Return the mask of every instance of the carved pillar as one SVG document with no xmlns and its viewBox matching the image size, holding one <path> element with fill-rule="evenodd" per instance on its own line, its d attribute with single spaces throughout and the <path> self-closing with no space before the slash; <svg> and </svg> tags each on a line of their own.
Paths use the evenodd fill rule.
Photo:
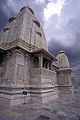
<svg viewBox="0 0 80 120">
<path fill-rule="evenodd" d="M 50 65 L 50 69 L 53 70 L 53 61 L 51 61 Z"/>
<path fill-rule="evenodd" d="M 47 64 L 47 69 L 51 69 L 49 67 L 49 60 Z"/>
<path fill-rule="evenodd" d="M 9 73 L 11 72 L 12 67 L 10 67 L 11 63 L 10 64 L 11 54 L 13 53 L 9 52 L 8 52 L 6 56 L 6 59 L 4 61 L 6 62 L 4 64 L 5 68 L 3 78 L 4 79 L 3 84 L 6 80 L 6 82 L 10 81 Z M 11 76 L 13 77 L 12 74 Z"/>
<path fill-rule="evenodd" d="M 31 57 L 31 58 L 30 62 L 31 60 L 30 67 L 30 68 L 34 68 L 35 67 L 34 62 L 34 57 Z"/>
<path fill-rule="evenodd" d="M 40 55 L 38 55 L 39 61 L 39 68 L 42 68 L 43 66 L 43 57 L 40 53 Z"/>
<path fill-rule="evenodd" d="M 18 82 L 19 83 L 20 81 L 21 85 L 24 81 L 24 55 L 22 51 L 20 50 L 22 49 L 15 49 L 13 52 L 12 57 L 11 64 L 13 60 L 14 65 L 13 63 L 14 71 L 14 76 L 13 81 L 17 83 Z M 22 82 L 22 83 L 21 84 L 21 82 Z"/>
</svg>

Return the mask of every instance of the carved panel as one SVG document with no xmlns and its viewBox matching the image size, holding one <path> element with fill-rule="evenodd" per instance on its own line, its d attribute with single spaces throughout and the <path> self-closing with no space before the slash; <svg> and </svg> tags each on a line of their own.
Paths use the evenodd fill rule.
<svg viewBox="0 0 80 120">
<path fill-rule="evenodd" d="M 19 65 L 18 63 L 17 70 L 17 80 L 19 81 L 23 81 L 24 79 L 24 66 L 23 65 Z"/>
</svg>

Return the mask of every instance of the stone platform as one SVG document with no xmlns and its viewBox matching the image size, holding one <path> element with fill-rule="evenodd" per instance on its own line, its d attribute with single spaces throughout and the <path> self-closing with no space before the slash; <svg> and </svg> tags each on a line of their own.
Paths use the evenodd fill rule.
<svg viewBox="0 0 80 120">
<path fill-rule="evenodd" d="M 7 107 L 1 104 L 1 100 L 0 103 L 0 120 L 80 120 L 80 91 L 76 91 L 76 93 L 72 94 L 60 94 L 59 97 L 52 101 L 45 104 L 36 103 L 34 104 L 25 104 L 17 106 L 11 107 Z"/>
</svg>

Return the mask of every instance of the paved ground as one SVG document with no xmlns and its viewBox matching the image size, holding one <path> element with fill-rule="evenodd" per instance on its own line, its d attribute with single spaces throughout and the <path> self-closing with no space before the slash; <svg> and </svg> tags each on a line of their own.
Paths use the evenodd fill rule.
<svg viewBox="0 0 80 120">
<path fill-rule="evenodd" d="M 59 97 L 59 98 L 54 101 L 48 102 L 50 103 L 42 104 L 26 104 L 14 107 L 7 108 L 0 105 L 0 120 L 80 120 L 80 93 L 75 93 L 73 94 L 65 94 L 67 95 L 61 94 Z"/>
</svg>

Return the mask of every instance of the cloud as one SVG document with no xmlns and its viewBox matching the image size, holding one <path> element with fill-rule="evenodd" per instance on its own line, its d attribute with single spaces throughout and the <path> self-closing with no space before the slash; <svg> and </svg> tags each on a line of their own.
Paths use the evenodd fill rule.
<svg viewBox="0 0 80 120">
<path fill-rule="evenodd" d="M 52 40 L 54 44 L 56 43 L 62 45 L 60 46 L 64 46 L 64 48 L 73 48 L 73 52 L 74 51 L 75 45 L 75 43 L 77 47 L 78 45 L 78 48 L 76 49 L 80 50 L 80 46 L 79 48 L 78 43 L 80 43 L 79 40 L 80 42 L 80 35 L 79 37 L 80 31 L 79 33 L 80 29 L 80 16 L 79 18 L 80 14 L 79 16 L 80 8 L 79 10 L 80 4 L 79 5 L 80 1 L 78 0 L 75 1 L 75 2 L 72 0 L 66 0 L 66 2 L 65 0 L 61 10 L 60 17 L 57 13 L 55 14 L 51 14 L 51 16 L 47 19 L 49 20 L 45 21 L 44 25 L 44 29 L 45 33 L 48 43 L 48 44 L 52 44 L 51 43 Z"/>
<path fill-rule="evenodd" d="M 35 2 L 39 4 L 44 4 L 45 2 L 45 0 L 36 0 Z"/>
<path fill-rule="evenodd" d="M 27 4 L 30 5 L 35 12 L 35 14 L 39 20 L 43 27 L 45 33 L 49 48 L 49 51 L 53 54 L 57 55 L 57 53 L 60 49 L 64 49 L 66 52 L 70 61 L 71 66 L 78 75 L 80 71 L 80 0 L 33 0 L 35 1 L 31 0 L 1 0 L 0 3 L 0 31 L 4 25 L 5 25 L 9 18 L 10 17 L 16 15 L 23 6 L 27 6 Z"/>
<path fill-rule="evenodd" d="M 46 8 L 44 8 L 44 16 L 46 21 L 48 21 L 49 18 L 54 14 L 58 14 L 58 16 L 60 16 L 61 10 L 63 6 L 65 1 L 63 0 L 57 0 L 56 3 L 54 1 L 50 0 L 49 0 L 47 6 L 46 4 Z"/>
<path fill-rule="evenodd" d="M 48 21 L 44 23 L 44 28 L 45 34 L 48 42 L 49 44 L 49 40 L 50 42 L 53 38 L 54 43 L 56 40 L 59 44 L 60 43 L 65 46 L 69 47 L 74 45 L 76 41 L 76 39 L 75 34 L 71 31 L 70 33 L 70 29 L 68 32 L 66 29 L 62 28 L 58 25 L 59 18 L 57 14 L 54 14 Z"/>
</svg>

